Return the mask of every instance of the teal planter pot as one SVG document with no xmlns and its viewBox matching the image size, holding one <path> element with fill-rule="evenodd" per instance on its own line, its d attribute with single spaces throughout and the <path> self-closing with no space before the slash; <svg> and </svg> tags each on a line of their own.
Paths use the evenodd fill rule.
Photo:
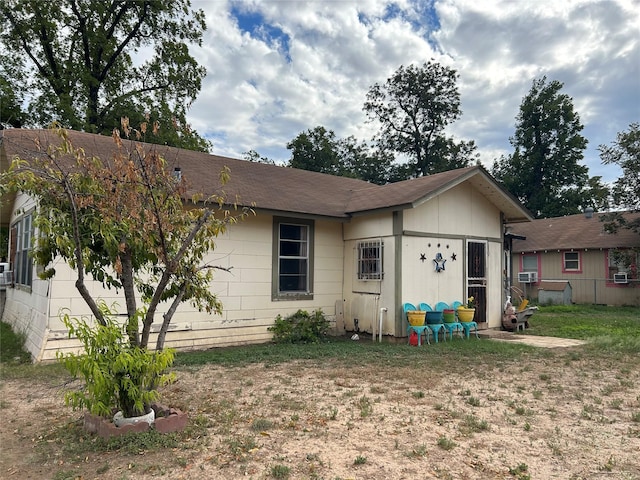
<svg viewBox="0 0 640 480">
<path fill-rule="evenodd" d="M 426 323 L 429 325 L 438 324 L 442 324 L 444 321 L 444 312 L 442 311 L 427 311 L 426 314 Z"/>
</svg>

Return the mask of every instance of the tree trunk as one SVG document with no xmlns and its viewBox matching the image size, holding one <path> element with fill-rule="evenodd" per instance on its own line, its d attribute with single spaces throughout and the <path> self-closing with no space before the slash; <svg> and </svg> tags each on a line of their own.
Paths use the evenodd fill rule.
<svg viewBox="0 0 640 480">
<path fill-rule="evenodd" d="M 168 311 L 164 314 L 163 319 L 163 323 L 157 339 L 156 348 L 157 351 L 162 351 L 163 349 L 167 331 L 173 316 L 178 307 L 182 300 L 186 291 L 186 283 L 183 283 L 178 293 L 174 299 Z"/>
<path fill-rule="evenodd" d="M 122 271 L 120 275 L 121 282 L 124 290 L 128 320 L 127 327 L 127 333 L 129 337 L 130 344 L 133 346 L 140 346 L 138 319 L 137 310 L 137 305 L 135 295 L 135 287 L 133 277 L 133 267 L 131 255 L 131 251 L 127 248 L 124 249 L 126 250 L 119 255 L 122 267 Z"/>
</svg>

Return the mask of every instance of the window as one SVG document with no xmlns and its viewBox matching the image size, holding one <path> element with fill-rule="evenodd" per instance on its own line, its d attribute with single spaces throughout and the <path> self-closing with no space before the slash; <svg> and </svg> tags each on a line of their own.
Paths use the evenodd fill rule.
<svg viewBox="0 0 640 480">
<path fill-rule="evenodd" d="M 275 263 L 273 276 L 272 297 L 276 299 L 308 299 L 312 298 L 313 221 L 274 218 L 274 259 Z"/>
<path fill-rule="evenodd" d="M 538 272 L 538 255 L 522 255 L 522 270 L 520 271 L 527 272 Z"/>
<path fill-rule="evenodd" d="M 640 252 L 636 252 L 633 250 L 620 250 L 612 249 L 608 251 L 608 274 L 609 280 L 613 279 L 614 274 L 619 273 L 627 273 L 630 278 L 636 278 L 638 266 L 640 263 Z"/>
<path fill-rule="evenodd" d="M 581 271 L 580 258 L 580 252 L 563 252 L 563 272 L 577 272 Z"/>
<path fill-rule="evenodd" d="M 373 241 L 358 242 L 358 255 L 357 274 L 359 280 L 382 280 L 383 275 L 382 268 L 382 254 L 383 244 L 381 240 L 377 240 Z"/>
<path fill-rule="evenodd" d="M 16 284 L 28 286 L 32 285 L 33 264 L 31 256 L 32 234 L 32 214 L 24 215 L 18 222 L 13 225 L 12 232 L 12 236 L 15 235 L 15 241 L 12 239 L 12 245 L 15 245 L 15 252 L 13 269 L 14 271 L 14 280 Z"/>
</svg>

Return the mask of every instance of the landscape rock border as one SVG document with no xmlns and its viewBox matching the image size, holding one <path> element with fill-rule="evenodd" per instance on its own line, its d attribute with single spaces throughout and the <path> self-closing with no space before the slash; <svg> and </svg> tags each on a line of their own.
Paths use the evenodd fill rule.
<svg viewBox="0 0 640 480">
<path fill-rule="evenodd" d="M 151 406 L 155 413 L 155 422 L 151 425 L 146 422 L 142 422 L 134 424 L 125 425 L 118 427 L 109 419 L 96 415 L 87 412 L 84 417 L 84 427 L 87 432 L 96 434 L 100 437 L 104 439 L 125 435 L 129 433 L 142 433 L 154 429 L 160 433 L 166 434 L 181 431 L 186 427 L 188 420 L 188 414 L 178 409 L 166 407 L 161 405 L 154 404 Z"/>
</svg>

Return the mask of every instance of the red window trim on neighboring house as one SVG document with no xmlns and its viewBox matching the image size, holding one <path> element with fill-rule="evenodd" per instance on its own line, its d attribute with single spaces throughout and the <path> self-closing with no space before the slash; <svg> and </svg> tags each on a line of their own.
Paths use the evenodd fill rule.
<svg viewBox="0 0 640 480">
<path fill-rule="evenodd" d="M 530 272 L 534 270 L 524 270 L 524 257 L 536 257 L 536 268 L 535 270 L 538 274 L 538 279 L 542 273 L 540 263 L 540 254 L 537 252 L 523 252 L 520 256 L 520 269 L 517 271 L 524 272 Z"/>
<path fill-rule="evenodd" d="M 524 269 L 524 264 L 523 260 L 525 256 L 536 256 L 536 269 L 538 280 L 537 284 L 542 277 L 541 266 L 541 257 L 539 253 L 535 252 L 524 252 L 520 255 L 519 264 L 519 272 L 532 271 Z M 517 274 L 516 277 L 517 280 Z"/>
<path fill-rule="evenodd" d="M 605 286 L 608 288 L 627 288 L 630 284 L 620 283 L 615 283 L 613 277 L 613 273 L 617 273 L 617 267 L 616 272 L 612 272 L 609 262 L 610 251 L 614 250 L 616 249 L 608 249 L 604 251 L 604 264 Z"/>
<path fill-rule="evenodd" d="M 583 274 L 583 269 L 582 252 L 573 250 L 562 251 L 562 274 Z M 566 269 L 565 267 L 566 265 L 565 254 L 572 253 L 577 254 L 578 258 L 578 269 Z"/>
</svg>

